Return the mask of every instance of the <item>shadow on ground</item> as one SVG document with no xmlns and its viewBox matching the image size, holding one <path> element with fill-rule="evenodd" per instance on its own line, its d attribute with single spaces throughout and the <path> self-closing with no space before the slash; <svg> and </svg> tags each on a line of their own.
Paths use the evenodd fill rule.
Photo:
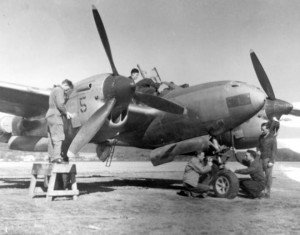
<svg viewBox="0 0 300 235">
<path fill-rule="evenodd" d="M 0 179 L 0 189 L 22 189 L 29 188 L 30 182 L 31 181 L 27 178 L 4 178 Z"/>
<path fill-rule="evenodd" d="M 95 175 L 95 177 L 77 177 L 78 181 L 77 185 L 81 195 L 96 193 L 101 192 L 101 193 L 114 191 L 118 187 L 131 187 L 144 188 L 146 189 L 151 188 L 155 189 L 178 190 L 182 190 L 182 180 L 163 179 L 143 178 L 132 178 L 116 179 L 112 177 L 106 177 Z M 2 178 L 0 181 L 0 189 L 29 189 L 30 184 L 30 180 L 27 178 Z M 239 192 L 237 197 L 251 200 L 251 198 L 243 193 Z M 43 186 L 43 178 L 38 181 L 37 187 L 41 187 L 44 191 L 46 190 Z M 207 195 L 210 197 L 216 198 L 216 196 L 212 191 Z M 80 182 L 80 179 L 86 180 L 89 179 L 95 182 Z"/>
<path fill-rule="evenodd" d="M 108 192 L 113 191 L 115 187 L 132 187 L 149 188 L 166 189 L 177 190 L 182 188 L 181 185 L 182 182 L 180 180 L 164 179 L 139 178 L 133 178 L 127 179 L 129 178 L 119 179 L 110 179 L 106 177 L 102 177 L 102 178 L 106 181 L 86 182 L 79 182 L 81 177 L 78 177 L 77 178 L 77 185 L 78 189 L 83 193 L 81 194 L 87 194 L 101 192 Z M 29 189 L 30 184 L 30 180 L 27 178 L 2 178 L 0 181 L 0 189 Z M 38 181 L 37 187 L 43 187 L 43 179 Z M 101 177 L 88 177 L 89 178 L 94 179 L 101 178 Z M 84 179 L 88 178 L 86 177 L 82 177 Z"/>
<path fill-rule="evenodd" d="M 79 189 L 87 192 L 88 193 L 93 193 L 101 191 L 99 189 L 103 187 L 134 187 L 151 188 L 166 189 L 170 189 L 177 190 L 182 188 L 181 186 L 176 184 L 181 184 L 182 182 L 178 180 L 162 179 L 138 178 L 140 179 L 133 178 L 131 179 L 115 179 L 103 182 L 93 182 L 81 183 L 83 182 L 78 183 L 78 187 Z"/>
</svg>

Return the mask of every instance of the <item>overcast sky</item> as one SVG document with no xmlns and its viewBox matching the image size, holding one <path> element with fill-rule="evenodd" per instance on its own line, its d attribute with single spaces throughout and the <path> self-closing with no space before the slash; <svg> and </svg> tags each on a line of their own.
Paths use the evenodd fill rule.
<svg viewBox="0 0 300 235">
<path fill-rule="evenodd" d="M 0 0 L 0 27 L 1 31 L 0 44 L 0 80 L 4 81 L 44 88 L 48 88 L 66 78 L 75 82 L 95 74 L 112 72 L 96 29 L 92 14 L 92 3 L 97 7 L 102 18 L 109 38 L 115 64 L 119 73 L 128 77 L 130 69 L 139 63 L 145 71 L 155 66 L 163 80 L 193 85 L 210 81 L 225 80 L 238 80 L 259 86 L 249 55 L 249 49 L 255 50 L 271 81 L 276 97 L 291 102 L 299 102 L 300 74 L 300 1 L 252 0 L 218 0 L 111 0 L 107 1 L 67 0 Z"/>
</svg>

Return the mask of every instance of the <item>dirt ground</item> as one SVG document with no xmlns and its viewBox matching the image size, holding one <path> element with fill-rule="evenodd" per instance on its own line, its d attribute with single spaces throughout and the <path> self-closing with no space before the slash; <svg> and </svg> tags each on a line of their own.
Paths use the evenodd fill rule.
<svg viewBox="0 0 300 235">
<path fill-rule="evenodd" d="M 32 199 L 28 195 L 32 162 L 0 162 L 0 234 L 157 234 L 300 234 L 300 163 L 277 163 L 274 172 L 274 182 L 272 199 L 249 199 L 239 196 L 232 200 L 209 197 L 204 199 L 183 197 L 176 194 L 180 189 L 182 173 L 185 166 L 185 162 L 176 162 L 157 167 L 153 167 L 150 162 L 112 162 L 112 166 L 108 169 L 102 162 L 76 162 L 78 187 L 81 193 L 77 201 L 66 198 L 58 198 L 51 202 L 46 202 L 44 196 Z M 240 166 L 236 163 L 229 163 L 228 167 L 233 170 Z"/>
</svg>

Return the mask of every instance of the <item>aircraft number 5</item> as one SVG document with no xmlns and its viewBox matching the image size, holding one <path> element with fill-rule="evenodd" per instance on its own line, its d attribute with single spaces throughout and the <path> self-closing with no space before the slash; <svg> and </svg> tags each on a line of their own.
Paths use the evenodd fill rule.
<svg viewBox="0 0 300 235">
<path fill-rule="evenodd" d="M 83 113 L 87 111 L 87 104 L 86 106 L 85 101 L 86 97 L 84 96 L 85 97 L 80 97 L 79 99 L 80 107 L 80 111 Z"/>
</svg>

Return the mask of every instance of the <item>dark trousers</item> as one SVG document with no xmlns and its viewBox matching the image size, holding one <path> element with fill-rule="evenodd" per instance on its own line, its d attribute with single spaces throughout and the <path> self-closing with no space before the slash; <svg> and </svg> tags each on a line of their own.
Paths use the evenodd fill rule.
<svg viewBox="0 0 300 235">
<path fill-rule="evenodd" d="M 262 182 L 258 182 L 248 178 L 246 179 L 240 179 L 240 188 L 247 194 L 255 198 L 259 196 L 264 189 L 265 187 L 263 183 Z"/>
<path fill-rule="evenodd" d="M 185 188 L 187 190 L 194 193 L 204 193 L 209 191 L 210 189 L 209 185 L 201 183 L 198 183 L 197 187 L 194 187 L 189 184 L 185 183 L 183 183 L 183 185 Z"/>
<path fill-rule="evenodd" d="M 61 158 L 61 151 L 62 143 L 65 138 L 64 130 L 63 125 L 63 121 L 61 116 L 53 115 L 54 116 L 47 117 L 48 141 L 48 147 L 49 159 L 50 161 L 55 160 Z"/>
<path fill-rule="evenodd" d="M 270 195 L 271 191 L 272 181 L 272 177 L 273 165 L 272 167 L 268 167 L 268 163 L 270 162 L 270 159 L 268 158 L 262 160 L 263 168 L 265 174 L 266 180 L 266 194 Z"/>
</svg>

